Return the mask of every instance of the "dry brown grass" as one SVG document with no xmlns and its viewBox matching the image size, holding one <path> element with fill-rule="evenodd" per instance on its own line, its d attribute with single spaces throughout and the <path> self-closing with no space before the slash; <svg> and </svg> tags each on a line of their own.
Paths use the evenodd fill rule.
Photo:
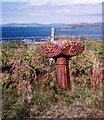
<svg viewBox="0 0 104 120">
<path fill-rule="evenodd" d="M 91 78 L 91 89 L 92 91 L 96 89 L 96 88 L 100 86 L 101 87 L 102 86 L 103 72 L 103 67 L 101 62 L 95 58 L 93 62 L 92 70 L 92 74 L 90 80 Z"/>
</svg>

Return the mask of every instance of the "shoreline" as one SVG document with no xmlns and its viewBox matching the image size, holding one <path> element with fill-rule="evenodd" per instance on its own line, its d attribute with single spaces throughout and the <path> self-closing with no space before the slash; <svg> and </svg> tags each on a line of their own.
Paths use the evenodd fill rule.
<svg viewBox="0 0 104 120">
<path fill-rule="evenodd" d="M 12 41 L 16 40 L 27 41 L 25 40 L 38 41 L 45 41 L 51 39 L 51 37 L 49 36 L 45 38 L 42 38 L 38 39 L 40 38 L 36 39 L 35 37 L 20 37 L 6 38 L 0 38 L 0 41 L 10 41 L 14 40 Z M 83 37 L 87 39 L 103 39 L 104 37 L 103 35 L 58 35 L 54 37 L 57 38 L 78 38 L 81 39 L 79 38 Z"/>
<path fill-rule="evenodd" d="M 83 36 L 80 37 L 76 36 L 56 36 L 55 39 L 55 41 L 61 40 L 62 42 L 63 40 L 70 41 L 75 41 L 88 42 L 102 42 L 104 38 L 90 38 Z M 20 39 L 16 40 L 15 39 L 11 40 L 0 40 L 0 44 L 4 43 L 3 44 L 7 43 L 11 42 L 9 43 L 15 42 L 13 43 L 19 42 L 23 42 L 28 45 L 32 45 L 32 44 L 36 45 L 39 44 L 43 44 L 47 42 L 50 42 L 51 41 L 51 37 L 45 40 L 34 40 L 28 39 L 18 40 Z"/>
</svg>

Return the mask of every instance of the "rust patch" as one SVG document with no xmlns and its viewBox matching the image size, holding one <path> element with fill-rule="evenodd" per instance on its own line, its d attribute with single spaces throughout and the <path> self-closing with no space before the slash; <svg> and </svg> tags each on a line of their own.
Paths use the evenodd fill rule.
<svg viewBox="0 0 104 120">
<path fill-rule="evenodd" d="M 61 88 L 66 89 L 71 88 L 70 77 L 69 67 L 68 62 L 69 58 L 79 54 L 83 52 L 84 51 L 84 47 L 80 42 L 76 41 L 68 41 L 65 40 L 61 41 L 54 41 L 53 43 L 41 44 L 43 45 L 39 46 L 39 50 L 40 52 L 43 56 L 55 59 L 56 69 L 56 77 L 57 83 L 60 89 Z"/>
</svg>

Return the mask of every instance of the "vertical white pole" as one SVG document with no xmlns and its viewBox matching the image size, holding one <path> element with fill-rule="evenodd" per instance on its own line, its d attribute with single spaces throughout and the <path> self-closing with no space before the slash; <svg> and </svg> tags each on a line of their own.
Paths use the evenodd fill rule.
<svg viewBox="0 0 104 120">
<path fill-rule="evenodd" d="M 54 42 L 55 36 L 55 28 L 52 28 L 51 31 L 51 42 Z M 50 67 L 54 61 L 54 59 L 52 58 L 50 58 L 49 63 Z"/>
<path fill-rule="evenodd" d="M 52 28 L 51 31 L 51 42 L 55 41 L 54 40 L 54 38 L 55 34 L 54 36 L 55 32 L 55 28 Z"/>
</svg>

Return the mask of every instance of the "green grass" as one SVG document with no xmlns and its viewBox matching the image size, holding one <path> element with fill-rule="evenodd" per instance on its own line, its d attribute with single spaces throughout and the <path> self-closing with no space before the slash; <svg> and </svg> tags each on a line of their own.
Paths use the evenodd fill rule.
<svg viewBox="0 0 104 120">
<path fill-rule="evenodd" d="M 3 98 L 3 118 L 25 118 L 46 117 L 64 118 L 62 117 L 71 118 L 97 118 L 102 116 L 102 91 L 101 82 L 97 85 L 96 89 L 92 91 L 91 88 L 91 77 L 93 69 L 93 62 L 95 58 L 98 61 L 102 62 L 103 58 L 103 53 L 102 49 L 103 45 L 100 41 L 91 41 L 93 40 L 88 41 L 84 39 L 85 51 L 81 54 L 70 59 L 69 65 L 70 67 L 70 72 L 72 89 L 70 90 L 65 90 L 59 89 L 56 83 L 55 71 L 55 67 L 54 63 L 50 68 L 49 65 L 49 59 L 42 56 L 40 54 L 37 49 L 37 46 L 34 44 L 28 47 L 24 42 L 16 41 L 7 42 L 3 43 L 2 48 L 2 78 L 0 81 L 0 85 L 2 85 Z M 15 64 L 13 68 L 13 66 L 14 62 Z M 30 99 L 29 97 L 30 94 Z"/>
</svg>

